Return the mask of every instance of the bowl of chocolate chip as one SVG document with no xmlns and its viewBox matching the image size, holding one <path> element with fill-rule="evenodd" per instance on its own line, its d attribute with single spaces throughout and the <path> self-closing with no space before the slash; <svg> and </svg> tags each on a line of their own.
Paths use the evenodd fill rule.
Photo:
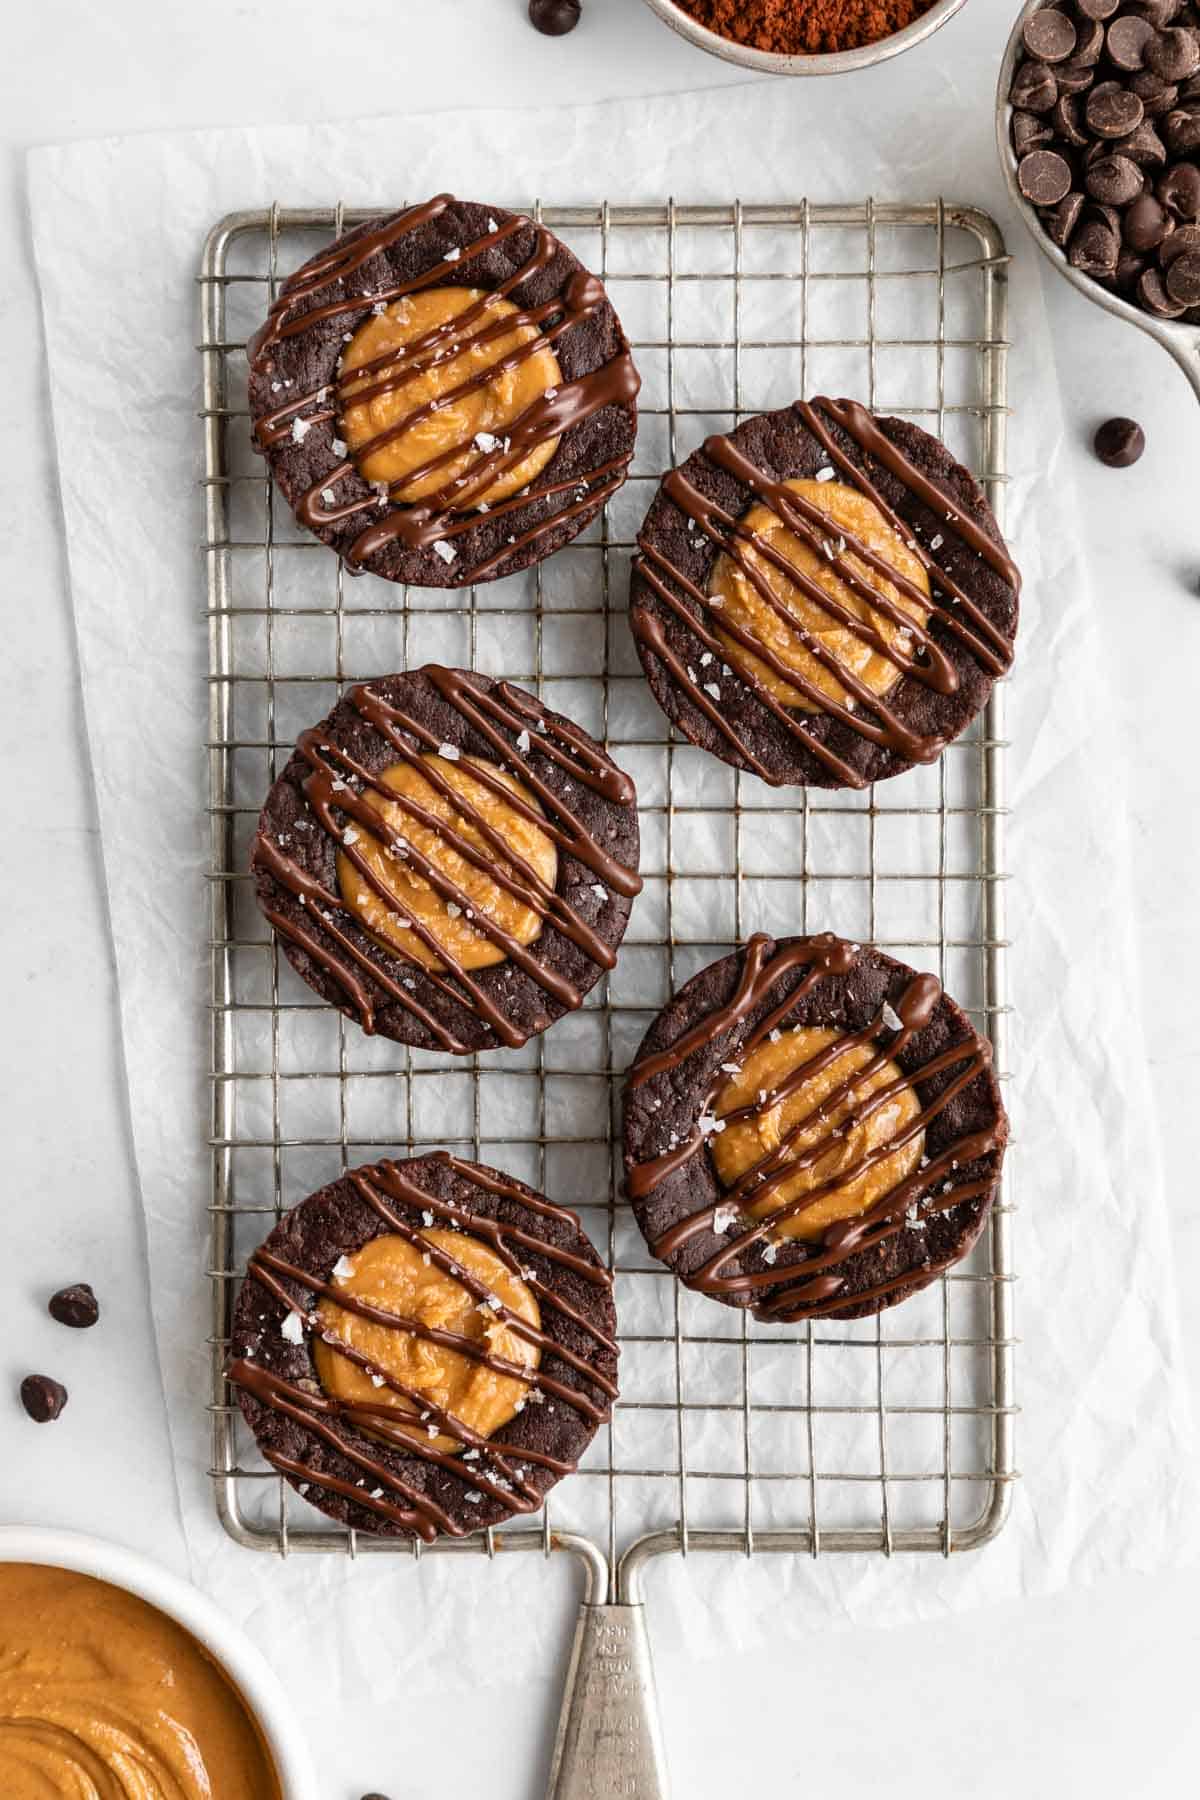
<svg viewBox="0 0 1200 1800">
<path fill-rule="evenodd" d="M 1000 158 L 1012 196 L 1041 250 L 1065 277 L 1096 303 L 1152 335 L 1180 363 L 1200 398 L 1200 0 L 1029 0 L 1016 20 L 1000 72 L 996 112 Z"/>
</svg>

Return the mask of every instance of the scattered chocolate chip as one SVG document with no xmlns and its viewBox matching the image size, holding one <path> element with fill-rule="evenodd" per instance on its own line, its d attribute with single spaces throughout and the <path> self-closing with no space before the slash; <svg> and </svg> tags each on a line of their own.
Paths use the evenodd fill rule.
<svg viewBox="0 0 1200 1800">
<path fill-rule="evenodd" d="M 1182 162 L 1171 166 L 1156 182 L 1156 192 L 1159 199 L 1175 215 L 1188 221 L 1200 219 L 1200 166 L 1190 162 Z"/>
<path fill-rule="evenodd" d="M 1124 137 L 1135 131 L 1143 121 L 1144 109 L 1142 101 L 1134 94 L 1116 82 L 1109 81 L 1094 86 L 1089 93 L 1085 105 L 1085 115 L 1088 128 L 1101 138 L 1112 139 Z"/>
<path fill-rule="evenodd" d="M 1076 148 L 1084 148 L 1089 140 L 1079 125 L 1079 106 L 1077 98 L 1071 95 L 1060 95 L 1051 114 L 1053 131 L 1047 129 L 1047 137 L 1051 137 L 1054 130 L 1069 144 Z"/>
<path fill-rule="evenodd" d="M 1200 110 L 1184 109 L 1174 109 L 1166 115 L 1162 125 L 1163 133 L 1172 152 L 1177 155 L 1192 155 L 1200 148 Z"/>
<path fill-rule="evenodd" d="M 1132 201 L 1124 215 L 1122 223 L 1122 233 L 1125 243 L 1135 252 L 1146 253 L 1156 249 L 1170 232 L 1172 223 L 1166 210 L 1152 193 L 1143 192 Z"/>
<path fill-rule="evenodd" d="M 1107 466 L 1114 468 L 1128 468 L 1141 457 L 1145 447 L 1145 438 L 1142 428 L 1132 419 L 1116 417 L 1108 420 L 1097 429 L 1093 441 L 1093 448 L 1098 459 Z"/>
<path fill-rule="evenodd" d="M 1178 226 L 1165 238 L 1158 251 L 1159 266 L 1165 272 L 1177 257 L 1194 252 L 1200 251 L 1200 226 L 1192 224 Z"/>
<path fill-rule="evenodd" d="M 1090 20 L 1101 21 L 1109 19 L 1117 10 L 1120 0 L 1076 0 L 1077 9 L 1082 16 Z"/>
<path fill-rule="evenodd" d="M 1191 31 L 1181 28 L 1169 28 L 1152 37 L 1145 46 L 1144 60 L 1148 69 L 1170 82 L 1185 80 L 1200 69 L 1200 44 Z"/>
<path fill-rule="evenodd" d="M 1180 10 L 1183 0 L 1138 0 L 1138 12 L 1147 19 L 1157 32 L 1166 29 L 1175 18 Z"/>
<path fill-rule="evenodd" d="M 1113 275 L 1116 267 L 1119 249 L 1117 235 L 1099 218 L 1082 221 L 1072 236 L 1068 250 L 1069 262 L 1083 273 L 1097 277 Z"/>
<path fill-rule="evenodd" d="M 1106 47 L 1109 58 L 1117 68 L 1132 72 L 1144 67 L 1146 46 L 1155 35 L 1155 28 L 1146 18 L 1133 14 L 1122 14 L 1109 24 L 1106 35 Z"/>
<path fill-rule="evenodd" d="M 1018 184 L 1026 198 L 1039 207 L 1056 205 L 1071 188 L 1071 170 L 1065 158 L 1053 151 L 1035 150 L 1026 155 L 1018 166 Z"/>
<path fill-rule="evenodd" d="M 1096 72 L 1095 66 L 1074 58 L 1068 62 L 1057 66 L 1053 73 L 1058 93 L 1076 95 L 1089 89 L 1095 80 Z"/>
<path fill-rule="evenodd" d="M 64 1288 L 55 1293 L 48 1302 L 48 1311 L 57 1322 L 75 1329 L 89 1328 L 97 1323 L 100 1309 L 92 1287 L 86 1283 L 79 1283 Z"/>
<path fill-rule="evenodd" d="M 1050 123 L 1042 116 L 1024 111 L 1016 111 L 1012 120 L 1012 136 L 1014 149 L 1018 157 L 1024 156 L 1027 152 L 1051 141 L 1054 134 Z"/>
<path fill-rule="evenodd" d="M 1083 193 L 1076 191 L 1067 194 L 1050 215 L 1047 224 L 1048 233 L 1052 240 L 1061 247 L 1065 247 L 1079 220 L 1085 202 Z"/>
<path fill-rule="evenodd" d="M 379 1793 L 373 1792 L 362 1796 L 362 1800 L 388 1800 L 388 1797 Z"/>
<path fill-rule="evenodd" d="M 1128 84 L 1130 90 L 1142 100 L 1145 114 L 1149 119 L 1166 115 L 1175 107 L 1178 97 L 1178 89 L 1176 85 L 1167 82 L 1149 70 L 1144 70 L 1132 76 Z"/>
<path fill-rule="evenodd" d="M 1058 87 L 1054 74 L 1047 65 L 1038 61 L 1029 60 L 1019 65 L 1009 94 L 1014 107 L 1037 113 L 1049 113 L 1058 95 Z"/>
<path fill-rule="evenodd" d="M 1200 304 L 1200 254 L 1193 251 L 1180 255 L 1169 264 L 1164 277 L 1166 289 L 1171 299 L 1188 307 Z"/>
<path fill-rule="evenodd" d="M 1031 57 L 1052 64 L 1064 61 L 1075 51 L 1077 39 L 1075 26 L 1067 15 L 1053 7 L 1043 7 L 1031 14 L 1024 24 L 1022 34 L 1026 50 Z"/>
<path fill-rule="evenodd" d="M 31 1419 L 39 1423 L 49 1422 L 58 1418 L 67 1402 L 68 1396 L 67 1390 L 61 1383 L 46 1375 L 30 1375 L 23 1379 L 20 1388 L 20 1397 L 25 1410 Z"/>
<path fill-rule="evenodd" d="M 1160 273 L 1155 268 L 1148 268 L 1139 279 L 1137 293 L 1139 304 L 1146 310 L 1159 317 L 1171 319 L 1180 317 L 1186 309 L 1185 304 L 1174 300 L 1168 293 Z"/>
<path fill-rule="evenodd" d="M 1142 171 L 1131 159 L 1118 155 L 1110 155 L 1095 162 L 1088 170 L 1085 183 L 1088 192 L 1095 200 L 1117 207 L 1126 206 L 1142 193 L 1144 182 Z"/>
<path fill-rule="evenodd" d="M 567 34 L 578 25 L 581 15 L 580 0 L 529 0 L 529 17 L 536 29 L 545 35 L 558 36 Z"/>
<path fill-rule="evenodd" d="M 1090 199 L 1086 203 L 1082 222 L 1098 221 L 1117 239 L 1119 249 L 1122 224 L 1121 214 L 1118 209 L 1102 201 Z"/>
<path fill-rule="evenodd" d="M 1190 78 L 1180 86 L 1180 98 L 1182 102 L 1200 99 L 1200 74 Z"/>
</svg>

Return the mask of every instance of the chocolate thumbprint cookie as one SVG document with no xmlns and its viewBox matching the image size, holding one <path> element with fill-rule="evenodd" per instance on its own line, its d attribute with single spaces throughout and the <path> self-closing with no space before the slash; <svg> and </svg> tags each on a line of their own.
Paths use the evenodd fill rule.
<svg viewBox="0 0 1200 1800">
<path fill-rule="evenodd" d="M 623 482 L 634 447 L 639 379 L 619 320 L 600 283 L 546 227 L 519 214 L 443 196 L 351 230 L 289 277 L 248 349 L 252 436 L 297 519 L 356 569 L 425 587 L 460 587 L 512 574 L 540 561 L 575 537 Z"/>
<path fill-rule="evenodd" d="M 870 1315 L 915 1293 L 969 1252 L 980 1234 L 995 1195 L 1008 1128 L 988 1045 L 932 975 L 918 973 L 876 950 L 827 935 L 776 940 L 761 935 L 690 980 L 650 1027 L 627 1080 L 624 1124 L 625 1184 L 649 1247 L 689 1286 L 769 1323 Z"/>
<path fill-rule="evenodd" d="M 631 625 L 652 692 L 672 723 L 700 747 L 770 783 L 857 788 L 935 759 L 984 707 L 993 683 L 1010 665 L 1018 611 L 1019 577 L 982 490 L 939 441 L 899 418 L 876 418 L 857 402 L 819 398 L 747 420 L 728 435 L 715 435 L 665 478 L 640 531 L 632 578 Z"/>
<path fill-rule="evenodd" d="M 456 1537 L 538 1510 L 548 1489 L 573 1469 L 616 1399 L 617 1349 L 611 1279 L 573 1215 L 501 1172 L 443 1153 L 408 1161 L 385 1161 L 350 1171 L 289 1211 L 251 1257 L 236 1306 L 229 1377 L 262 1453 L 315 1507 L 354 1529 L 387 1536 Z"/>
<path fill-rule="evenodd" d="M 305 732 L 265 802 L 251 856 L 258 902 L 294 968 L 309 985 L 372 1034 L 454 1054 L 521 1045 L 579 1004 L 604 971 L 611 969 L 640 884 L 636 792 L 632 781 L 583 730 L 517 687 L 476 674 L 433 665 L 353 687 L 324 721 Z"/>
</svg>

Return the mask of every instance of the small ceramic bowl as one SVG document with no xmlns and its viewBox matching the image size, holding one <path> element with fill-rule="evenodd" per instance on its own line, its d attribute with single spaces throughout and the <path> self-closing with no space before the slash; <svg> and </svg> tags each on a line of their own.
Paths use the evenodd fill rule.
<svg viewBox="0 0 1200 1800">
<path fill-rule="evenodd" d="M 88 1575 L 137 1595 L 186 1629 L 230 1678 L 259 1726 L 277 1772 L 284 1800 L 319 1800 L 315 1770 L 291 1702 L 264 1658 L 203 1594 L 144 1557 L 101 1539 L 75 1533 L 15 1525 L 0 1527 L 0 1563 L 21 1562 L 61 1568 Z"/>
<path fill-rule="evenodd" d="M 930 37 L 959 10 L 966 0 L 937 0 L 928 10 L 906 28 L 859 48 L 833 53 L 789 56 L 760 50 L 734 41 L 706 28 L 672 0 L 646 0 L 652 11 L 688 42 L 726 61 L 758 71 L 793 76 L 829 75 L 849 72 L 882 63 Z"/>
<path fill-rule="evenodd" d="M 1042 253 L 1059 273 L 1090 300 L 1154 338 L 1180 365 L 1200 399 L 1200 326 L 1156 318 L 1076 269 L 1065 254 L 1046 234 L 1036 208 L 1021 193 L 1017 179 L 1017 159 L 1011 143 L 1011 121 L 1013 109 L 1009 97 L 1013 76 L 1022 48 L 1022 32 L 1025 21 L 1045 0 L 1028 0 L 1016 17 L 1000 69 L 995 106 L 998 153 L 1010 196 Z"/>
</svg>

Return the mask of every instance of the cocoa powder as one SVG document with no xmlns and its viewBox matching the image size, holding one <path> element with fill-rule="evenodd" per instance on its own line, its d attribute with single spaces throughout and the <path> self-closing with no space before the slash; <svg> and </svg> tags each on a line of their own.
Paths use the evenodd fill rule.
<svg viewBox="0 0 1200 1800">
<path fill-rule="evenodd" d="M 903 29 L 926 11 L 933 0 L 678 0 L 679 5 L 705 27 L 734 41 L 769 52 L 785 54 L 816 54 L 831 53 L 867 45 Z"/>
</svg>

